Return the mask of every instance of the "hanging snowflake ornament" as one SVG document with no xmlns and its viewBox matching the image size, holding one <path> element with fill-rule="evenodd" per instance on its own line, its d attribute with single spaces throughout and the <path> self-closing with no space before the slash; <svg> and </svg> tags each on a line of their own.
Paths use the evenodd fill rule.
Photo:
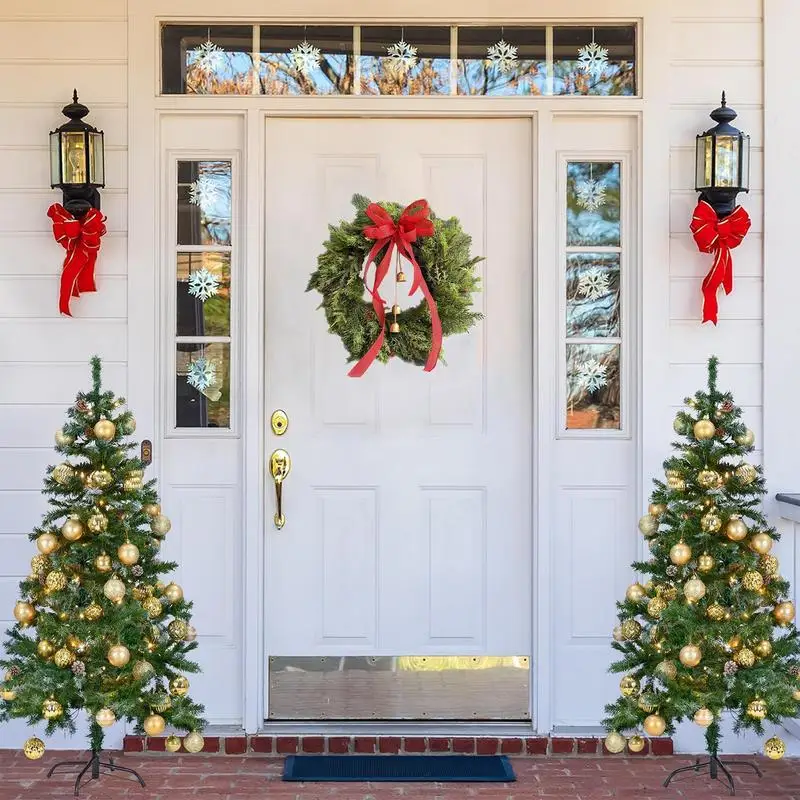
<svg viewBox="0 0 800 800">
<path fill-rule="evenodd" d="M 417 48 L 407 43 L 402 38 L 400 41 L 387 47 L 387 59 L 389 67 L 398 72 L 404 73 L 416 66 L 417 62 Z"/>
<path fill-rule="evenodd" d="M 321 61 L 321 53 L 320 49 L 312 45 L 306 40 L 304 41 L 289 50 L 289 54 L 296 69 L 305 76 L 309 76 L 319 65 Z"/>
<path fill-rule="evenodd" d="M 607 201 L 605 184 L 601 181 L 595 180 L 590 178 L 577 183 L 576 188 L 577 201 L 580 206 L 589 211 L 594 211 L 603 206 Z"/>
<path fill-rule="evenodd" d="M 607 384 L 607 366 L 599 363 L 596 359 L 589 358 L 577 368 L 577 380 L 580 386 L 591 393 L 601 388 Z"/>
<path fill-rule="evenodd" d="M 206 42 L 202 43 L 191 51 L 193 58 L 190 63 L 207 76 L 221 69 L 225 64 L 226 60 L 225 51 L 214 43 L 208 38 Z"/>
<path fill-rule="evenodd" d="M 188 293 L 192 296 L 204 302 L 218 293 L 219 287 L 219 279 L 205 267 L 191 272 L 189 276 L 189 286 Z"/>
<path fill-rule="evenodd" d="M 201 357 L 194 360 L 190 363 L 187 375 L 187 383 L 199 391 L 202 391 L 212 386 L 216 378 L 216 371 L 214 366 L 206 357 Z"/>
<path fill-rule="evenodd" d="M 580 48 L 578 52 L 578 69 L 586 73 L 593 78 L 599 78 L 608 67 L 608 49 L 598 44 L 593 40 L 591 43 Z"/>
<path fill-rule="evenodd" d="M 196 180 L 189 185 L 189 202 L 202 208 L 206 209 L 212 206 L 220 199 L 221 195 L 220 188 L 210 175 L 202 174 Z"/>
<path fill-rule="evenodd" d="M 517 51 L 517 47 L 511 45 L 502 39 L 487 49 L 487 61 L 489 66 L 493 66 L 502 74 L 507 74 L 513 72 L 518 64 Z"/>
<path fill-rule="evenodd" d="M 591 300 L 595 300 L 606 295 L 609 290 L 609 279 L 605 272 L 596 267 L 591 267 L 580 275 L 578 283 L 578 294 Z"/>
</svg>

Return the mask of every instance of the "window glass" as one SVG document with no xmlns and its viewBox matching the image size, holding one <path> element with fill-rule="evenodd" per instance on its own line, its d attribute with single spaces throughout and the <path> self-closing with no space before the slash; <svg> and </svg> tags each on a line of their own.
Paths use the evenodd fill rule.
<svg viewBox="0 0 800 800">
<path fill-rule="evenodd" d="M 211 343 L 177 343 L 175 384 L 176 402 L 176 423 L 178 428 L 204 427 L 209 428 L 230 428 L 230 343 L 215 342 Z"/>
<path fill-rule="evenodd" d="M 566 336 L 586 338 L 615 337 L 620 335 L 620 253 L 568 253 L 566 272 L 566 300 L 567 304 L 566 325 Z"/>
<path fill-rule="evenodd" d="M 589 162 L 572 162 L 568 164 L 567 185 L 567 246 L 618 246 L 620 242 L 620 174 L 619 163 Z"/>
<path fill-rule="evenodd" d="M 182 245 L 218 245 L 229 246 L 231 242 L 231 191 L 232 173 L 230 161 L 178 161 L 178 205 L 177 244 Z"/>
<path fill-rule="evenodd" d="M 620 429 L 620 344 L 567 344 L 567 399 L 566 428 L 571 429 Z"/>
<path fill-rule="evenodd" d="M 558 95 L 572 94 L 591 95 L 612 95 L 623 96 L 636 94 L 635 75 L 635 53 L 636 31 L 635 26 L 557 27 L 553 31 L 553 94 Z"/>
<path fill-rule="evenodd" d="M 231 297 L 230 252 L 198 252 L 182 253 L 177 254 L 176 314 L 177 335 L 185 337 L 218 336 L 230 336 L 230 303 Z"/>
</svg>

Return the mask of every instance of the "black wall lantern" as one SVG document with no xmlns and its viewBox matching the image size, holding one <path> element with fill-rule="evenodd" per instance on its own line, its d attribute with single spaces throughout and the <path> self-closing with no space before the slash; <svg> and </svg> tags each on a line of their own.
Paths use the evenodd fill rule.
<svg viewBox="0 0 800 800">
<path fill-rule="evenodd" d="M 63 107 L 63 114 L 70 119 L 50 134 L 51 188 L 60 188 L 63 194 L 63 206 L 76 218 L 82 217 L 90 208 L 100 209 L 100 197 L 98 189 L 104 187 L 104 144 L 103 133 L 82 120 L 89 113 L 89 109 L 78 101 L 77 89 L 73 91 L 73 102 Z"/>
<path fill-rule="evenodd" d="M 701 198 L 712 206 L 720 219 L 729 216 L 734 210 L 738 193 L 749 192 L 750 149 L 750 137 L 730 123 L 738 116 L 733 109 L 727 106 L 725 93 L 722 92 L 721 106 L 709 114 L 717 125 L 696 137 L 696 190 L 701 193 Z"/>
</svg>

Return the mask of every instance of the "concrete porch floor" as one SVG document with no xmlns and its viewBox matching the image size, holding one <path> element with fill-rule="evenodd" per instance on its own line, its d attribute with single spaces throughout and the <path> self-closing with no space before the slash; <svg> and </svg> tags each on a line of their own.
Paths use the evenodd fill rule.
<svg viewBox="0 0 800 800">
<path fill-rule="evenodd" d="M 632 759 L 604 757 L 512 759 L 519 780 L 512 784 L 284 784 L 280 779 L 283 760 L 277 757 L 185 756 L 136 756 L 113 754 L 120 764 L 139 770 L 148 785 L 144 790 L 125 776 L 108 776 L 87 785 L 79 795 L 86 800 L 111 800 L 118 798 L 149 800 L 186 800 L 197 798 L 208 800 L 311 800 L 329 798 L 336 800 L 453 800 L 467 798 L 514 800 L 521 798 L 560 798 L 564 800 L 591 800 L 609 798 L 636 800 L 683 798 L 715 800 L 729 796 L 720 784 L 713 785 L 707 778 L 681 778 L 666 791 L 661 785 L 669 770 L 692 762 L 688 757 Z M 76 757 L 76 752 L 50 752 L 38 762 L 27 761 L 18 751 L 0 751 L 0 800 L 42 800 L 72 797 L 72 783 L 67 776 L 46 779 L 47 770 L 57 761 Z M 800 759 L 769 762 L 762 758 L 758 761 L 764 772 L 763 780 L 745 773 L 738 782 L 737 798 L 800 799 Z"/>
</svg>

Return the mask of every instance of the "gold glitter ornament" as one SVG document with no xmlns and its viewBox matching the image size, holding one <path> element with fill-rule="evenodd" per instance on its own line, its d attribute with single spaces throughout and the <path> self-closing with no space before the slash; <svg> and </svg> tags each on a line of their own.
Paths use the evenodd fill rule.
<svg viewBox="0 0 800 800">
<path fill-rule="evenodd" d="M 84 609 L 83 613 L 86 620 L 90 622 L 94 622 L 100 619 L 103 615 L 103 609 L 98 603 L 92 603 Z"/>
<path fill-rule="evenodd" d="M 95 533 L 100 533 L 106 531 L 108 524 L 108 518 L 103 514 L 99 512 L 96 512 L 89 516 L 87 522 L 87 526 L 90 532 Z"/>
<path fill-rule="evenodd" d="M 176 603 L 181 601 L 184 596 L 182 587 L 172 581 L 164 589 L 163 593 L 165 598 L 171 603 Z"/>
<path fill-rule="evenodd" d="M 626 599 L 631 602 L 638 603 L 645 597 L 645 590 L 639 583 L 631 584 L 626 591 Z"/>
<path fill-rule="evenodd" d="M 744 574 L 741 581 L 744 588 L 749 591 L 757 591 L 763 587 L 764 582 L 763 577 L 760 572 L 754 571 L 749 571 Z"/>
<path fill-rule="evenodd" d="M 88 483 L 92 488 L 103 489 L 110 485 L 113 481 L 113 477 L 109 471 L 103 468 L 102 469 L 93 471 L 89 476 Z"/>
<path fill-rule="evenodd" d="M 719 531 L 722 525 L 722 521 L 715 511 L 709 511 L 701 517 L 701 527 L 703 531 L 713 533 Z"/>
<path fill-rule="evenodd" d="M 751 550 L 761 555 L 765 555 L 769 553 L 773 546 L 773 539 L 767 532 L 760 532 L 753 535 L 749 545 Z"/>
<path fill-rule="evenodd" d="M 638 525 L 640 532 L 646 537 L 650 537 L 656 533 L 659 525 L 657 518 L 649 514 L 646 514 L 640 518 Z"/>
<path fill-rule="evenodd" d="M 668 488 L 674 491 L 685 491 L 686 485 L 684 479 L 677 475 L 675 476 L 668 476 L 667 481 Z"/>
<path fill-rule="evenodd" d="M 152 519 L 151 524 L 151 531 L 158 536 L 164 536 L 171 530 L 171 522 L 168 517 L 160 514 Z"/>
<path fill-rule="evenodd" d="M 673 601 L 677 597 L 678 593 L 677 587 L 671 585 L 667 586 L 660 587 L 660 597 L 669 602 Z"/>
<path fill-rule="evenodd" d="M 725 617 L 725 608 L 717 603 L 711 603 L 706 610 L 707 617 L 713 621 L 717 622 L 723 620 Z"/>
<path fill-rule="evenodd" d="M 790 601 L 785 601 L 780 603 L 774 608 L 773 615 L 779 625 L 787 625 L 794 619 L 795 613 L 794 604 Z"/>
<path fill-rule="evenodd" d="M 53 480 L 61 485 L 65 485 L 73 479 L 75 475 L 75 470 L 69 463 L 63 462 L 54 467 L 52 474 Z"/>
<path fill-rule="evenodd" d="M 14 690 L 3 687 L 0 687 L 0 699 L 7 702 L 12 702 L 16 697 L 16 693 Z"/>
<path fill-rule="evenodd" d="M 793 698 L 795 701 L 800 703 L 800 689 L 795 689 L 792 694 Z"/>
<path fill-rule="evenodd" d="M 103 553 L 95 559 L 95 566 L 98 571 L 102 573 L 110 572 L 112 568 L 112 561 L 110 555 Z"/>
<path fill-rule="evenodd" d="M 93 426 L 94 434 L 97 439 L 104 441 L 112 441 L 116 433 L 116 427 L 113 422 L 103 417 L 101 417 L 99 421 Z"/>
<path fill-rule="evenodd" d="M 74 440 L 72 436 L 68 434 L 62 429 L 58 429 L 55 433 L 54 439 L 57 447 L 67 447 L 73 444 Z"/>
<path fill-rule="evenodd" d="M 698 725 L 702 727 L 709 727 L 714 720 L 714 714 L 710 709 L 703 707 L 696 711 L 693 717 L 693 721 Z"/>
<path fill-rule="evenodd" d="M 140 490 L 142 488 L 143 484 L 141 479 L 132 477 L 126 477 L 123 482 L 123 487 L 124 491 L 128 492 L 132 492 Z"/>
<path fill-rule="evenodd" d="M 761 640 L 755 645 L 753 649 L 757 657 L 764 659 L 769 657 L 772 653 L 773 648 L 771 642 L 768 640 Z"/>
<path fill-rule="evenodd" d="M 680 650 L 679 659 L 684 666 L 692 668 L 698 665 L 702 658 L 702 651 L 695 645 L 690 644 L 685 646 Z"/>
<path fill-rule="evenodd" d="M 48 573 L 45 580 L 45 587 L 47 591 L 52 592 L 60 591 L 66 588 L 68 583 L 66 575 L 59 570 L 55 570 Z"/>
<path fill-rule="evenodd" d="M 702 488 L 709 489 L 715 489 L 720 487 L 723 482 L 722 476 L 714 470 L 703 470 L 698 473 L 698 483 Z"/>
<path fill-rule="evenodd" d="M 45 749 L 45 745 L 43 741 L 37 737 L 31 737 L 23 744 L 23 752 L 26 758 L 30 760 L 38 760 L 44 755 Z"/>
<path fill-rule="evenodd" d="M 730 649 L 734 650 L 739 649 L 742 645 L 742 639 L 740 635 L 736 634 L 728 640 L 727 644 Z"/>
<path fill-rule="evenodd" d="M 184 676 L 177 676 L 171 680 L 169 684 L 169 691 L 173 696 L 180 697 L 187 695 L 190 687 L 189 680 Z"/>
<path fill-rule="evenodd" d="M 759 567 L 764 575 L 768 577 L 776 577 L 779 573 L 779 560 L 772 554 L 762 556 L 759 560 Z"/>
<path fill-rule="evenodd" d="M 773 760 L 778 760 L 784 757 L 785 751 L 785 744 L 779 737 L 775 736 L 767 740 L 764 745 L 764 754 L 769 758 Z"/>
<path fill-rule="evenodd" d="M 113 710 L 109 708 L 101 708 L 95 715 L 96 722 L 102 727 L 108 727 L 115 723 L 116 719 L 116 716 Z"/>
<path fill-rule="evenodd" d="M 665 513 L 667 508 L 665 504 L 659 503 L 651 503 L 648 507 L 648 514 L 654 517 L 659 518 Z"/>
<path fill-rule="evenodd" d="M 168 624 L 168 631 L 171 638 L 176 641 L 180 641 L 184 640 L 188 631 L 188 626 L 186 622 L 180 619 L 176 619 Z"/>
<path fill-rule="evenodd" d="M 75 656 L 73 652 L 67 648 L 63 647 L 56 651 L 53 659 L 56 666 L 63 669 L 70 667 L 75 660 Z"/>
<path fill-rule="evenodd" d="M 196 731 L 190 733 L 184 738 L 183 743 L 184 748 L 190 753 L 197 753 L 203 750 L 204 744 L 204 739 L 200 733 Z"/>
<path fill-rule="evenodd" d="M 669 554 L 671 562 L 679 566 L 687 564 L 692 559 L 692 551 L 690 546 L 681 540 L 671 548 Z"/>
<path fill-rule="evenodd" d="M 125 596 L 126 592 L 125 584 L 118 578 L 116 576 L 112 576 L 105 584 L 103 588 L 104 595 L 113 602 L 120 603 Z"/>
<path fill-rule="evenodd" d="M 159 600 L 154 597 L 148 597 L 143 601 L 142 605 L 147 614 L 150 619 L 157 619 L 163 614 L 163 608 Z"/>
<path fill-rule="evenodd" d="M 181 741 L 179 737 L 173 734 L 167 737 L 164 742 L 165 750 L 167 752 L 172 752 L 170 753 L 178 752 L 181 748 Z"/>
<path fill-rule="evenodd" d="M 699 579 L 695 577 L 684 583 L 684 594 L 688 602 L 693 603 L 701 599 L 706 594 L 706 585 Z"/>
<path fill-rule="evenodd" d="M 733 541 L 741 541 L 745 539 L 749 532 L 745 523 L 737 516 L 732 516 L 726 525 L 725 533 L 728 538 Z"/>
<path fill-rule="evenodd" d="M 84 530 L 83 525 L 79 518 L 75 516 L 72 516 L 66 520 L 61 529 L 61 534 L 66 540 L 71 542 L 79 540 L 83 536 Z"/>
<path fill-rule="evenodd" d="M 624 640 L 634 640 L 638 639 L 641 633 L 641 625 L 634 619 L 627 619 L 621 623 L 621 632 Z"/>
<path fill-rule="evenodd" d="M 156 736 L 160 734 L 164 731 L 166 724 L 164 718 L 157 714 L 150 714 L 143 722 L 143 726 L 146 733 L 151 736 Z"/>
<path fill-rule="evenodd" d="M 36 611 L 33 605 L 25 601 L 18 601 L 15 605 L 13 613 L 15 618 L 23 627 L 32 624 L 36 618 Z"/>
<path fill-rule="evenodd" d="M 657 706 L 657 697 L 652 693 L 646 692 L 641 694 L 637 703 L 639 708 L 646 713 L 651 713 L 655 711 Z"/>
<path fill-rule="evenodd" d="M 37 548 L 41 554 L 48 555 L 53 552 L 58 548 L 58 538 L 52 533 L 47 532 L 42 534 L 37 537 L 36 542 Z"/>
<path fill-rule="evenodd" d="M 156 503 L 152 503 L 144 505 L 143 509 L 146 514 L 151 517 L 154 518 L 160 515 L 161 511 L 160 505 Z"/>
<path fill-rule="evenodd" d="M 739 666 L 747 668 L 752 667 L 755 662 L 755 655 L 752 650 L 746 647 L 743 647 L 734 654 L 733 659 Z"/>
<path fill-rule="evenodd" d="M 655 618 L 659 618 L 667 606 L 667 602 L 661 597 L 657 597 L 652 599 L 648 602 L 647 609 L 648 615 Z"/>
<path fill-rule="evenodd" d="M 748 485 L 755 481 L 758 475 L 756 468 L 752 465 L 748 463 L 745 463 L 738 466 L 735 471 L 736 478 L 742 485 Z"/>
<path fill-rule="evenodd" d="M 620 753 L 625 749 L 626 741 L 624 737 L 616 731 L 612 731 L 607 734 L 604 742 L 606 750 L 611 753 L 616 754 Z"/>
<path fill-rule="evenodd" d="M 151 706 L 152 710 L 160 714 L 170 709 L 172 704 L 170 696 L 164 691 L 153 696 L 153 701 Z"/>
<path fill-rule="evenodd" d="M 49 698 L 42 703 L 42 716 L 47 720 L 52 720 L 61 717 L 63 713 L 63 708 L 61 704 L 53 698 Z"/>
<path fill-rule="evenodd" d="M 130 660 L 131 655 L 129 650 L 125 645 L 117 644 L 108 649 L 107 655 L 107 659 L 111 665 L 120 668 L 126 666 Z"/>
<path fill-rule="evenodd" d="M 701 419 L 694 424 L 693 431 L 695 438 L 700 441 L 712 439 L 714 437 L 716 430 L 714 423 L 707 419 Z"/>
<path fill-rule="evenodd" d="M 673 661 L 665 660 L 658 663 L 656 667 L 656 672 L 659 676 L 668 680 L 674 680 L 677 675 L 677 668 Z"/>
<path fill-rule="evenodd" d="M 142 680 L 154 672 L 153 667 L 148 661 L 140 660 L 134 663 L 132 670 L 132 674 L 135 680 Z"/>
<path fill-rule="evenodd" d="M 735 440 L 738 445 L 745 447 L 752 447 L 755 441 L 755 436 L 752 430 L 746 429 L 744 433 L 739 436 L 737 436 Z"/>
<path fill-rule="evenodd" d="M 632 676 L 628 675 L 623 677 L 620 682 L 620 691 L 623 697 L 630 697 L 638 693 L 639 689 L 639 681 Z"/>
<path fill-rule="evenodd" d="M 638 753 L 642 751 L 645 746 L 645 742 L 644 738 L 638 735 L 634 735 L 628 740 L 627 745 L 630 752 L 634 753 Z"/>
<path fill-rule="evenodd" d="M 749 717 L 760 720 L 763 720 L 766 716 L 768 712 L 768 708 L 766 702 L 760 698 L 756 698 L 748 704 L 746 712 Z"/>
<path fill-rule="evenodd" d="M 660 715 L 654 714 L 650 714 L 644 721 L 643 726 L 646 733 L 652 737 L 658 737 L 662 735 L 666 729 L 666 722 Z"/>
<path fill-rule="evenodd" d="M 705 573 L 710 572 L 714 568 L 715 562 L 714 558 L 708 554 L 703 554 L 699 556 L 697 561 L 698 565 L 698 571 Z"/>
<path fill-rule="evenodd" d="M 132 566 L 138 562 L 140 555 L 139 549 L 136 545 L 129 542 L 124 542 L 118 549 L 117 554 L 121 563 L 127 566 Z"/>
<path fill-rule="evenodd" d="M 50 660 L 56 651 L 55 645 L 47 639 L 41 640 L 37 643 L 37 653 L 43 660 Z"/>
<path fill-rule="evenodd" d="M 50 559 L 44 555 L 39 554 L 32 557 L 30 564 L 32 573 L 38 575 L 46 572 L 50 565 Z"/>
</svg>

